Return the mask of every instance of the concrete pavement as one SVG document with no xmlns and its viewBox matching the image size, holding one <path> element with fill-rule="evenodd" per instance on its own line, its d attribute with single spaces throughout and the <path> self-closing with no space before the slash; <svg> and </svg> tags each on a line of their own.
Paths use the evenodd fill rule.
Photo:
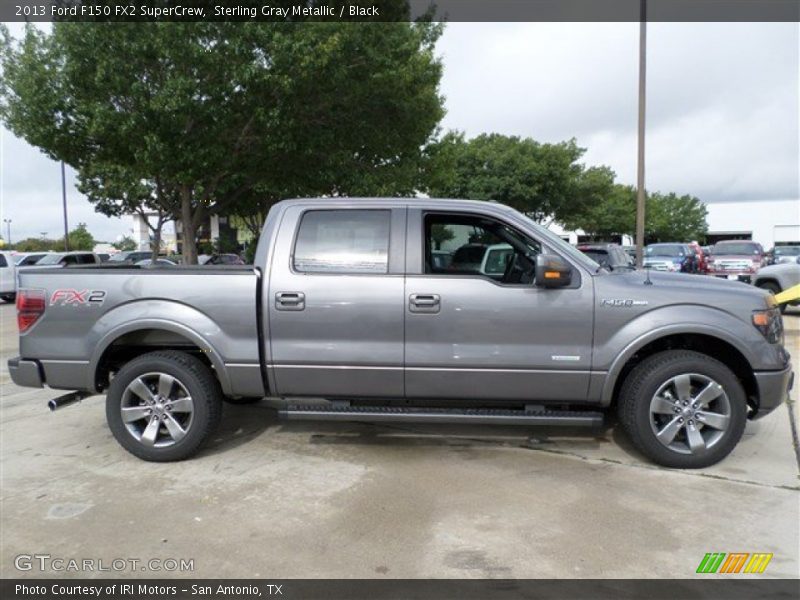
<svg viewBox="0 0 800 600">
<path fill-rule="evenodd" d="M 210 447 L 194 460 L 171 464 L 145 463 L 124 452 L 115 442 L 105 424 L 102 396 L 50 415 L 45 406 L 53 391 L 19 388 L 10 383 L 5 360 L 18 351 L 13 305 L 0 305 L 0 532 L 0 577 L 159 576 L 165 573 L 126 566 L 122 571 L 82 572 L 15 568 L 15 556 L 48 553 L 52 558 L 101 560 L 108 567 L 113 559 L 192 559 L 193 570 L 169 572 L 170 576 L 303 578 L 308 577 L 649 577 L 690 578 L 706 552 L 774 552 L 765 577 L 797 577 L 800 572 L 800 481 L 789 421 L 790 408 L 784 406 L 759 422 L 749 423 L 743 440 L 728 460 L 704 471 L 672 471 L 651 465 L 638 456 L 615 429 L 593 432 L 547 429 L 435 426 L 388 427 L 359 424 L 278 423 L 268 400 L 251 406 L 225 406 L 222 429 Z M 800 371 L 800 312 L 786 315 L 787 345 Z"/>
</svg>

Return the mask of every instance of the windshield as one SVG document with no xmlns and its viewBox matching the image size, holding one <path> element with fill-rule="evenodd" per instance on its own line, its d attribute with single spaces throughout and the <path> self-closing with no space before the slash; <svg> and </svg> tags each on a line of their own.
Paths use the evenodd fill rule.
<svg viewBox="0 0 800 600">
<path fill-rule="evenodd" d="M 776 247 L 774 251 L 774 255 L 792 256 L 796 256 L 800 255 L 800 246 L 789 246 L 785 247 Z"/>
<path fill-rule="evenodd" d="M 661 244 L 657 245 L 651 245 L 646 247 L 646 256 L 666 256 L 671 257 L 684 255 L 684 249 L 682 245 L 678 244 Z"/>
<path fill-rule="evenodd" d="M 108 261 L 111 262 L 120 262 L 125 261 L 129 253 L 123 253 L 118 253 L 113 255 L 109 257 Z"/>
<path fill-rule="evenodd" d="M 36 264 L 39 265 L 47 265 L 58 264 L 63 257 L 63 255 L 59 254 L 50 254 L 41 258 Z"/>
<path fill-rule="evenodd" d="M 743 242 L 744 243 L 732 243 L 718 244 L 713 247 L 712 252 L 713 255 L 743 255 L 758 254 L 758 248 L 756 244 Z"/>
</svg>

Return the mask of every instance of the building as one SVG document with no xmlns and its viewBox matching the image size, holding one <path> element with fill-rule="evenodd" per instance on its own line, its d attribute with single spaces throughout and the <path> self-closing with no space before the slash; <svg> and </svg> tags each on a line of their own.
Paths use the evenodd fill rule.
<svg viewBox="0 0 800 600">
<path fill-rule="evenodd" d="M 775 200 L 705 203 L 708 210 L 707 220 L 709 228 L 707 236 L 707 243 L 712 244 L 725 239 L 741 239 L 754 240 L 769 250 L 775 245 L 800 243 L 800 199 L 787 199 L 783 200 Z"/>
</svg>

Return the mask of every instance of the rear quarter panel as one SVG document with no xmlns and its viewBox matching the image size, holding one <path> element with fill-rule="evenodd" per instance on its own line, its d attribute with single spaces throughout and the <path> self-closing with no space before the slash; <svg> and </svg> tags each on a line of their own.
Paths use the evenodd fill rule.
<svg viewBox="0 0 800 600">
<path fill-rule="evenodd" d="M 223 389 L 228 393 L 237 393 L 229 375 L 229 368 L 243 369 L 252 374 L 260 373 L 256 321 L 256 276 L 252 270 L 219 268 L 109 269 L 72 269 L 20 272 L 21 287 L 46 289 L 47 306 L 44 316 L 27 332 L 20 336 L 20 353 L 25 358 L 35 358 L 42 362 L 50 386 L 94 390 L 94 372 L 104 351 L 121 335 L 141 329 L 161 329 L 182 335 L 205 351 L 217 371 Z M 70 294 L 53 294 L 59 290 L 105 292 L 103 301 L 98 303 L 66 301 Z"/>
</svg>

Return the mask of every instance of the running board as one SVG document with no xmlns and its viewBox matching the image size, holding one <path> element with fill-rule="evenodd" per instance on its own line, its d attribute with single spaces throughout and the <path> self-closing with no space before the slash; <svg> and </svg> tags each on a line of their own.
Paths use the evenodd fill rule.
<svg viewBox="0 0 800 600">
<path fill-rule="evenodd" d="M 345 406 L 318 404 L 310 405 L 287 406 L 278 410 L 279 417 L 290 420 L 341 421 L 422 423 L 456 423 L 510 425 L 567 426 L 600 427 L 603 422 L 603 413 L 588 411 L 572 411 L 485 409 L 425 408 L 416 407 Z"/>
</svg>

